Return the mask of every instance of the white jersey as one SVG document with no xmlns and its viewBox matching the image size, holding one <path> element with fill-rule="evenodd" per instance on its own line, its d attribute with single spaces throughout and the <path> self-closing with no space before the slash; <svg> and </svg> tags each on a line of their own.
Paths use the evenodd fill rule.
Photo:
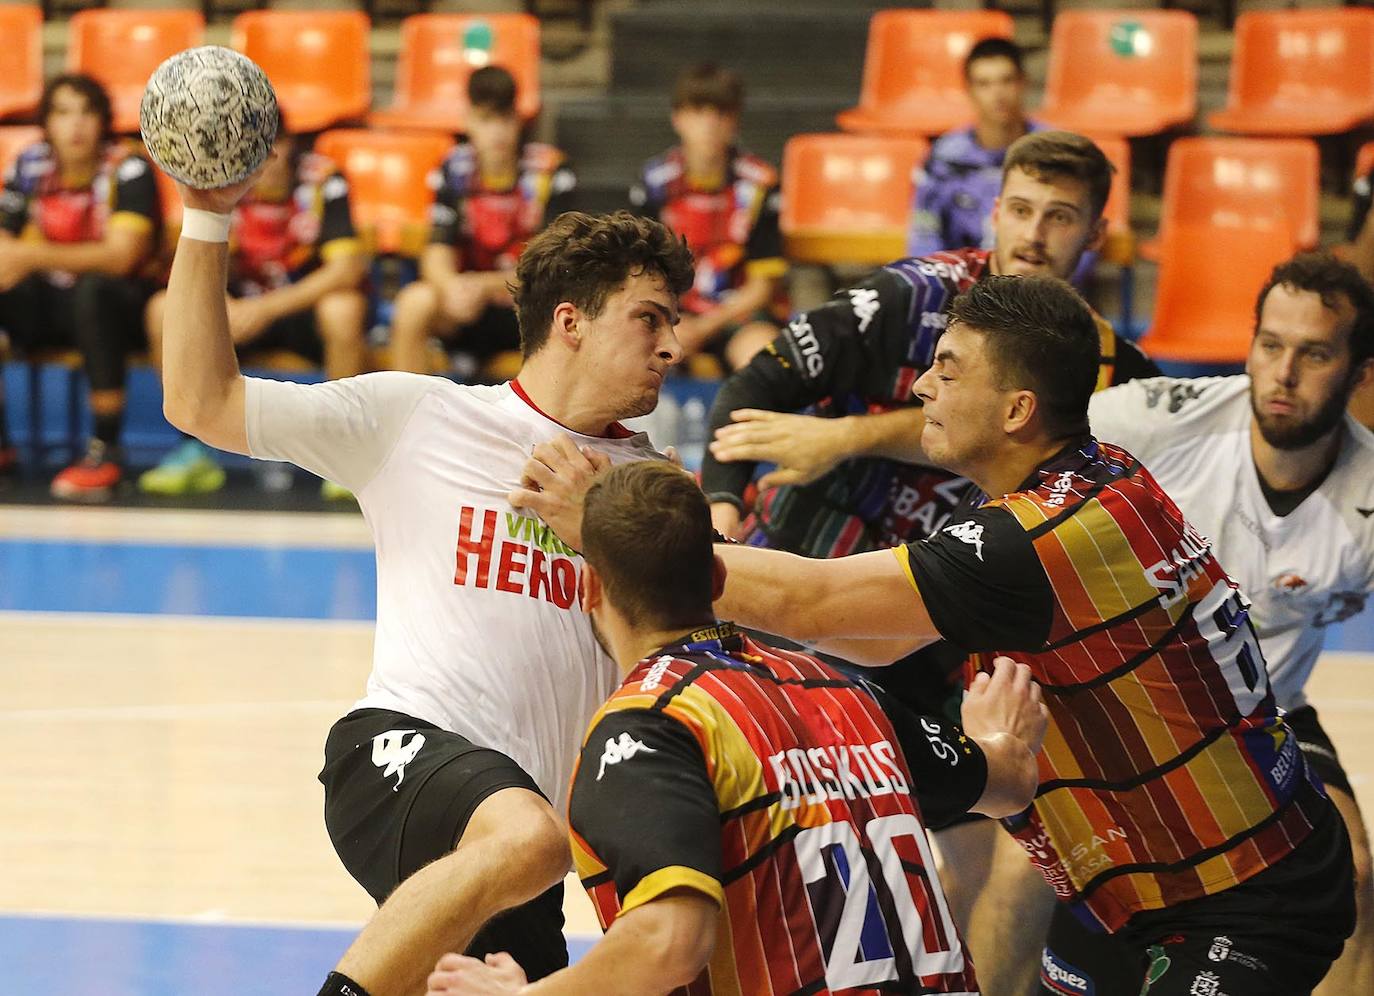
<svg viewBox="0 0 1374 996">
<path fill-rule="evenodd" d="M 1306 703 L 1303 688 L 1322 649 L 1326 627 L 1361 612 L 1374 582 L 1374 436 L 1347 414 L 1345 437 L 1333 468 L 1318 488 L 1286 516 L 1274 515 L 1263 494 L 1251 451 L 1249 377 L 1240 375 L 1197 379 L 1155 378 L 1133 381 L 1093 395 L 1089 408 L 1092 431 L 1099 439 L 1122 446 L 1140 460 L 1198 530 L 1211 539 L 1221 565 L 1252 602 L 1251 618 L 1258 632 L 1278 704 L 1290 710 Z"/>
<path fill-rule="evenodd" d="M 657 456 L 643 434 L 612 438 L 580 436 L 542 414 L 511 384 L 494 387 L 460 386 L 441 378 L 388 371 L 311 386 L 248 378 L 246 424 L 250 453 L 257 458 L 289 461 L 352 490 L 375 539 L 378 584 L 374 658 L 365 696 L 355 705 L 401 712 L 506 753 L 524 769 L 560 811 L 565 806 L 568 782 L 587 723 L 620 680 L 617 666 L 600 648 L 576 595 L 582 560 L 533 515 L 516 511 L 507 500 L 534 445 L 564 434 L 621 462 Z"/>
</svg>

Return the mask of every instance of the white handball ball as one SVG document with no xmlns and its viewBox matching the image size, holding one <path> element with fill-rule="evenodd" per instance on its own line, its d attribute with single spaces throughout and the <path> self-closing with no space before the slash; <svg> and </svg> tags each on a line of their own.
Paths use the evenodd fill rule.
<svg viewBox="0 0 1374 996">
<path fill-rule="evenodd" d="M 162 62 L 149 79 L 140 106 L 140 129 L 147 150 L 158 166 L 180 182 L 197 189 L 214 189 L 237 183 L 249 176 L 269 155 L 278 130 L 279 114 L 275 92 L 262 69 L 244 55 L 220 46 L 204 46 L 183 51 Z"/>
</svg>

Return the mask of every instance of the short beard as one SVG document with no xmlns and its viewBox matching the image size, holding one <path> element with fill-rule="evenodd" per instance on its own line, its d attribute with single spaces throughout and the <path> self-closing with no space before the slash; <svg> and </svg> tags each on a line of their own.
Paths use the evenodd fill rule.
<svg viewBox="0 0 1374 996">
<path fill-rule="evenodd" d="M 593 635 L 597 642 L 609 658 L 615 659 L 615 655 L 607 639 L 593 617 L 588 612 L 587 616 L 592 630 Z"/>
<path fill-rule="evenodd" d="M 1251 399 L 1252 412 L 1262 437 L 1267 444 L 1279 450 L 1289 451 L 1305 449 L 1317 442 L 1342 423 L 1350 393 L 1348 384 L 1346 389 L 1335 393 L 1309 418 L 1303 421 L 1276 424 L 1259 411 L 1257 400 L 1252 390 Z"/>
<path fill-rule="evenodd" d="M 642 395 L 637 398 L 623 400 L 616 409 L 613 418 L 616 422 L 648 415 L 656 409 L 661 399 L 661 391 L 648 395 Z"/>
</svg>

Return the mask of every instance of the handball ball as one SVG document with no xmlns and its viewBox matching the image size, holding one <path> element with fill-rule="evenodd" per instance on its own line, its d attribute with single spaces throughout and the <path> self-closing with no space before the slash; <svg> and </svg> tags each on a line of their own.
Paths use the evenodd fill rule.
<svg viewBox="0 0 1374 996">
<path fill-rule="evenodd" d="M 214 189 L 237 183 L 249 176 L 267 157 L 277 134 L 279 119 L 276 96 L 265 74 L 251 59 L 224 47 L 204 46 L 182 51 L 163 62 L 150 77 L 140 104 L 140 128 L 145 146 L 156 164 L 172 177 L 196 189 Z"/>
</svg>

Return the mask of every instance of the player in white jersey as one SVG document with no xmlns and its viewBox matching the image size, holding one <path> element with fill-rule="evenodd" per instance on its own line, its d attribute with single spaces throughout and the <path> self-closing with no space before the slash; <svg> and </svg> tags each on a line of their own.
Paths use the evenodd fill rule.
<svg viewBox="0 0 1374 996">
<path fill-rule="evenodd" d="M 384 372 L 309 387 L 243 377 L 236 365 L 224 302 L 227 214 L 252 182 L 217 191 L 180 191 L 188 212 L 165 303 L 164 410 L 172 424 L 221 449 L 295 463 L 354 491 L 374 535 L 379 569 L 374 665 L 365 696 L 329 733 L 323 772 L 326 826 L 346 868 L 382 906 L 320 990 L 331 996 L 399 996 L 420 991 L 437 957 L 454 947 L 478 954 L 508 949 L 541 976 L 568 963 L 562 932 L 561 883 L 571 863 L 562 817 L 568 780 L 587 722 L 617 682 L 617 668 L 600 647 L 576 597 L 581 558 L 507 499 L 522 483 L 522 467 L 540 444 L 600 452 L 616 462 L 655 456 L 645 437 L 628 432 L 617 421 L 652 411 L 668 367 L 680 360 L 677 297 L 692 285 L 691 255 L 664 226 L 622 212 L 606 218 L 565 213 L 530 243 L 518 262 L 515 296 L 526 363 L 516 381 L 497 387 L 463 387 L 440 378 Z"/>
<path fill-rule="evenodd" d="M 1257 300 L 1255 335 L 1244 375 L 1198 379 L 1155 378 L 1135 381 L 1094 395 L 1088 411 L 1095 436 L 1124 447 L 1142 462 L 1200 532 L 1208 537 L 1249 600 L 1277 702 L 1286 709 L 1310 767 L 1319 775 L 1347 823 L 1355 854 L 1358 918 L 1356 931 L 1318 992 L 1335 994 L 1374 993 L 1374 901 L 1367 830 L 1347 777 L 1303 690 L 1322 649 L 1327 627 L 1361 611 L 1374 585 L 1374 436 L 1345 411 L 1351 394 L 1374 374 L 1374 293 L 1354 268 L 1323 253 L 1304 253 L 1276 267 Z M 1138 992 L 1140 976 L 1115 977 L 1110 967 L 1131 964 L 1112 955 L 1058 919 L 1052 928 L 1045 967 L 1094 982 L 1097 993 Z"/>
</svg>

